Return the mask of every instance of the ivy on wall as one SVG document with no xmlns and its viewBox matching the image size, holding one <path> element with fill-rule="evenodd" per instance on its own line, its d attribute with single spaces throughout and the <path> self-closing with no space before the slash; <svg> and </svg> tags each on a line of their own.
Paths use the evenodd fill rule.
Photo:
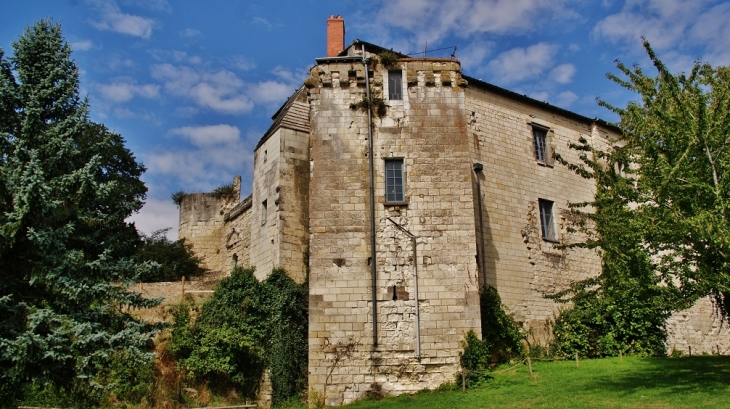
<svg viewBox="0 0 730 409">
<path fill-rule="evenodd" d="M 280 269 L 276 269 L 263 281 L 259 282 L 255 277 L 253 268 L 235 268 L 230 275 L 219 283 L 211 299 L 203 304 L 197 317 L 193 317 L 190 304 L 183 304 L 174 313 L 170 348 L 180 364 L 194 380 L 208 382 L 221 390 L 233 388 L 247 398 L 255 398 L 265 369 L 270 368 L 274 404 L 280 403 L 306 390 L 308 339 L 308 283 L 297 284 Z"/>
</svg>

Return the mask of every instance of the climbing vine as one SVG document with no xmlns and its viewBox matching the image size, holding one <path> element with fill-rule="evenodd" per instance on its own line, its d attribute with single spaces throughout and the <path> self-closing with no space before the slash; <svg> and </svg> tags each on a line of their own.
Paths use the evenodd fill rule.
<svg viewBox="0 0 730 409">
<path fill-rule="evenodd" d="M 363 99 L 355 103 L 350 104 L 350 108 L 354 110 L 360 110 L 366 112 L 369 108 L 379 116 L 377 117 L 383 117 L 386 113 L 387 107 L 384 100 L 378 96 L 371 94 L 371 98 L 363 97 Z"/>
<path fill-rule="evenodd" d="M 525 336 L 518 323 L 510 316 L 505 311 L 496 288 L 487 286 L 482 289 L 480 296 L 482 340 L 473 331 L 469 331 L 461 342 L 464 351 L 460 353 L 460 366 L 468 372 L 465 379 L 467 386 L 474 386 L 489 378 L 489 369 L 491 364 L 503 363 L 508 361 L 512 358 L 523 354 L 523 343 Z M 457 379 L 457 384 L 462 384 L 460 375 Z"/>
<path fill-rule="evenodd" d="M 253 274 L 253 268 L 245 269 L 235 268 L 231 275 L 220 282 L 211 299 L 203 304 L 197 317 L 193 318 L 191 312 L 192 304 L 181 305 L 174 313 L 170 349 L 193 380 L 204 381 L 222 390 L 233 388 L 247 398 L 255 398 L 265 369 L 270 368 L 274 404 L 282 402 L 304 391 L 306 387 L 308 335 L 307 329 L 308 317 L 307 284 L 297 284 L 287 276 L 284 270 L 276 269 L 263 281 L 259 282 Z"/>
</svg>

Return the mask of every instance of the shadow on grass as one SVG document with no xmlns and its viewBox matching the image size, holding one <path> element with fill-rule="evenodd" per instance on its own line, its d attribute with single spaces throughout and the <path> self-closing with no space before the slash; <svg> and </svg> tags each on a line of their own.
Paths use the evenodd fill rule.
<svg viewBox="0 0 730 409">
<path fill-rule="evenodd" d="M 641 359 L 642 366 L 627 373 L 618 374 L 607 379 L 601 379 L 600 388 L 609 388 L 615 392 L 622 393 L 633 393 L 641 389 L 656 389 L 668 394 L 709 393 L 721 390 L 725 392 L 730 385 L 730 356 L 697 356 L 693 357 L 673 358 L 651 358 Z"/>
</svg>

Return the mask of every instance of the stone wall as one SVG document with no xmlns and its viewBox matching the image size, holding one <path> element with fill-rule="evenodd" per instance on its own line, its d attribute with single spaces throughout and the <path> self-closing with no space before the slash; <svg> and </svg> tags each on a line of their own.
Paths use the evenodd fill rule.
<svg viewBox="0 0 730 409">
<path fill-rule="evenodd" d="M 223 220 L 223 200 L 209 193 L 192 193 L 186 195 L 180 203 L 179 238 L 188 240 L 192 245 L 195 252 L 201 259 L 204 267 L 211 270 L 219 270 L 222 262 L 221 247 Z"/>
<path fill-rule="evenodd" d="M 241 265 L 248 266 L 248 248 L 250 241 L 250 218 L 246 213 L 250 207 L 250 200 L 239 203 L 240 194 L 241 176 L 236 176 L 232 183 L 232 194 L 224 196 L 212 193 L 189 193 L 183 197 L 179 206 L 179 221 L 178 236 L 192 244 L 194 251 L 202 260 L 202 265 L 212 272 L 220 274 L 228 273 L 234 264 L 233 253 Z M 241 259 L 246 262 L 241 264 Z"/>
<path fill-rule="evenodd" d="M 728 323 L 723 320 L 719 311 L 709 297 L 701 299 L 691 308 L 672 314 L 667 322 L 667 331 L 668 335 L 667 352 L 669 354 L 676 350 L 686 354 L 720 354 L 725 355 L 730 354 L 730 329 Z"/>
<path fill-rule="evenodd" d="M 464 95 L 457 62 L 450 60 L 402 60 L 404 101 L 387 101 L 389 106 L 384 117 L 375 117 L 373 128 L 377 258 L 373 260 L 370 253 L 368 143 L 367 115 L 361 110 L 345 108 L 365 98 L 364 69 L 360 62 L 328 63 L 315 67 L 309 80 L 312 110 L 310 205 L 310 387 L 325 393 L 328 405 L 346 403 L 362 397 L 372 388 L 378 388 L 388 395 L 434 387 L 451 380 L 458 369 L 459 342 L 468 330 L 480 331 L 473 200 L 471 185 L 471 161 L 464 117 Z M 403 158 L 407 191 L 405 203 L 395 205 L 384 202 L 384 163 L 385 158 Z M 414 266 L 417 262 L 419 275 L 420 357 L 416 356 Z M 371 73 L 374 95 L 384 95 L 385 70 L 380 65 Z M 377 302 L 377 346 L 374 341 L 371 266 L 374 261 L 377 268 L 375 295 Z M 410 238 L 397 225 L 417 236 L 418 257 L 414 260 Z"/>
<path fill-rule="evenodd" d="M 560 249 L 558 245 L 582 240 L 581 236 L 567 231 L 571 220 L 567 203 L 592 200 L 594 187 L 591 180 L 584 179 L 565 167 L 550 161 L 541 162 L 536 159 L 533 137 L 533 126 L 546 130 L 548 154 L 557 153 L 570 162 L 579 163 L 578 152 L 567 147 L 570 142 L 576 143 L 581 135 L 601 146 L 605 138 L 595 124 L 585 123 L 547 111 L 543 108 L 487 91 L 471 85 L 467 90 L 465 117 L 468 124 L 474 161 L 483 164 L 483 170 L 474 174 L 482 198 L 474 200 L 482 203 L 481 219 L 484 254 L 482 270 L 486 284 L 496 287 L 504 303 L 517 321 L 522 322 L 540 339 L 545 339 L 545 321 L 551 318 L 556 310 L 556 304 L 543 296 L 563 290 L 572 282 L 595 274 L 600 266 L 600 261 L 594 251 L 577 249 L 572 250 Z M 538 199 L 552 200 L 557 241 L 544 240 L 542 236 Z"/>
</svg>

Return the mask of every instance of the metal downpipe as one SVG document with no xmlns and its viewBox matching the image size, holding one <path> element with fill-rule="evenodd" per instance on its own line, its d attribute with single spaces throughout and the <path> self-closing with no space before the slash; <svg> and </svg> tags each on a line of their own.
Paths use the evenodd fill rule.
<svg viewBox="0 0 730 409">
<path fill-rule="evenodd" d="M 373 335 L 373 347 L 377 349 L 378 343 L 377 296 L 376 286 L 377 282 L 376 253 L 375 210 L 374 175 L 373 144 L 372 119 L 372 108 L 370 103 L 368 103 L 368 108 L 367 112 L 368 120 L 368 147 L 369 169 L 370 195 L 370 211 L 371 255 L 371 275 L 372 281 L 371 285 L 372 299 Z M 366 97 L 369 102 L 371 101 L 368 66 L 368 62 L 365 51 L 365 45 L 362 43 L 362 61 L 365 71 L 365 77 Z"/>
</svg>

